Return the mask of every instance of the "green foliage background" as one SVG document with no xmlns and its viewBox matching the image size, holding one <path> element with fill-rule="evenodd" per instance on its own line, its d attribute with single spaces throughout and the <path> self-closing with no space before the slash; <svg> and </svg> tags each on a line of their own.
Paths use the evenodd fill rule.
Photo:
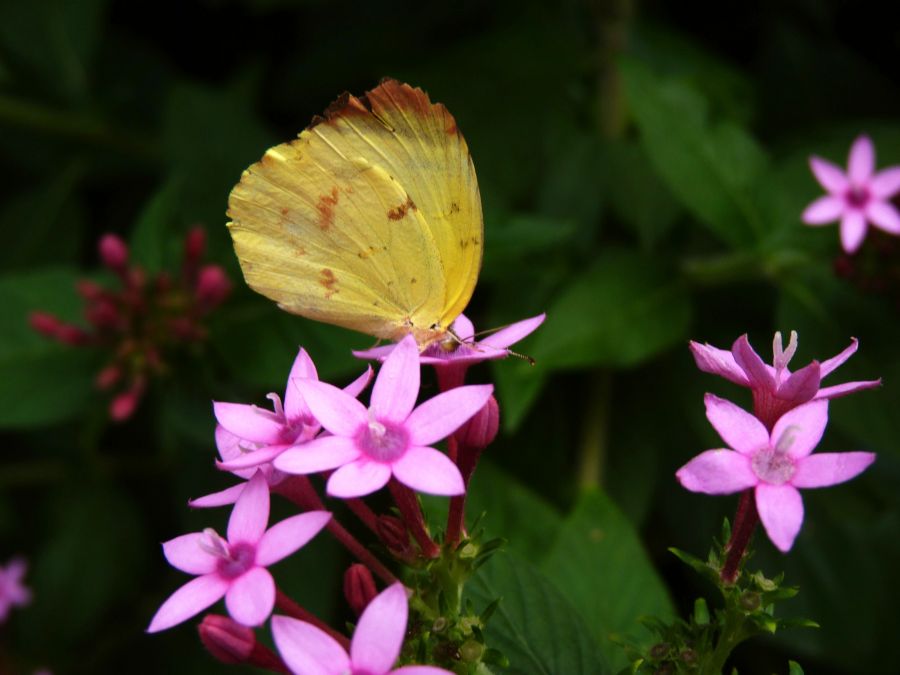
<svg viewBox="0 0 900 675">
<path fill-rule="evenodd" d="M 881 165 L 900 162 L 897 16 L 843 2 L 683 3 L 577 0 L 434 4 L 395 0 L 377 3 L 271 0 L 161 2 L 17 0 L 0 4 L 0 426 L 0 564 L 17 552 L 28 557 L 35 603 L 3 626 L 2 648 L 13 672 L 217 672 L 188 625 L 151 637 L 142 632 L 159 603 L 185 578 L 165 565 L 157 542 L 210 524 L 222 528 L 225 512 L 189 512 L 186 500 L 230 484 L 213 466 L 211 399 L 262 402 L 266 391 L 280 391 L 298 345 L 307 347 L 324 377 L 343 382 L 361 370 L 348 351 L 370 340 L 283 314 L 241 285 L 212 320 L 210 342 L 183 357 L 170 377 L 156 384 L 134 419 L 118 426 L 105 423 L 104 398 L 93 389 L 96 355 L 51 344 L 28 329 L 26 314 L 36 308 L 78 319 L 74 280 L 96 271 L 95 241 L 107 230 L 126 236 L 136 258 L 151 271 L 178 265 L 180 238 L 195 222 L 207 225 L 212 259 L 241 279 L 223 223 L 227 194 L 242 170 L 273 143 L 290 138 L 344 89 L 360 93 L 387 74 L 423 87 L 451 109 L 473 152 L 484 201 L 487 256 L 469 315 L 483 328 L 547 311 L 545 327 L 517 348 L 537 359 L 537 367 L 512 359 L 472 373 L 498 387 L 504 431 L 475 477 L 472 516 L 484 509 L 488 531 L 510 539 L 509 552 L 491 563 L 470 590 L 474 602 L 505 596 L 490 637 L 512 659 L 511 673 L 593 674 L 625 665 L 609 636 L 641 633 L 638 616 L 687 609 L 705 588 L 665 551 L 670 545 L 702 555 L 737 499 L 695 496 L 678 488 L 672 472 L 700 451 L 720 444 L 703 417 L 702 393 L 710 390 L 749 407 L 747 393 L 696 370 L 686 346 L 689 337 L 725 348 L 744 331 L 765 357 L 774 330 L 800 332 L 799 362 L 830 357 L 858 336 L 862 349 L 833 380 L 884 378 L 884 388 L 835 402 L 822 450 L 869 449 L 880 456 L 874 467 L 851 485 L 805 494 L 806 522 L 792 554 L 782 557 L 760 536 L 755 563 L 802 589 L 785 610 L 818 620 L 822 629 L 791 632 L 739 648 L 734 663 L 744 672 L 786 672 L 789 656 L 818 674 L 889 671 L 898 624 L 900 388 L 897 260 L 880 259 L 871 273 L 887 281 L 886 292 L 865 292 L 831 271 L 839 245 L 836 228 L 804 229 L 798 214 L 820 192 L 805 164 L 812 151 L 841 163 L 851 140 L 864 130 L 873 136 Z M 347 618 L 339 588 L 347 557 L 325 537 L 274 571 L 298 600 L 335 623 Z"/>
</svg>

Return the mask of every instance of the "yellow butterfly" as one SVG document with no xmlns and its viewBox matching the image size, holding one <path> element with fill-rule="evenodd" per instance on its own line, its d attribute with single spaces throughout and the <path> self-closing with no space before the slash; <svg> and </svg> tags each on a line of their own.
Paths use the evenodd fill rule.
<svg viewBox="0 0 900 675">
<path fill-rule="evenodd" d="M 228 225 L 247 285 L 289 312 L 394 341 L 411 332 L 422 347 L 446 336 L 449 326 L 469 302 L 481 267 L 483 241 L 483 222 L 477 178 L 467 146 L 446 106 L 432 103 L 424 91 L 388 78 L 360 98 L 345 93 L 293 141 L 273 147 L 245 172 L 229 196 Z"/>
</svg>

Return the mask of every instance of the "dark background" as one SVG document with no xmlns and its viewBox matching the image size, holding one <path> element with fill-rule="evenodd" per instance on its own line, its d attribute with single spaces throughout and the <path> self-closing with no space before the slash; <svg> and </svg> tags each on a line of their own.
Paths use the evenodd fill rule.
<svg viewBox="0 0 900 675">
<path fill-rule="evenodd" d="M 738 3 L 592 2 L 329 3 L 262 0 L 159 3 L 53 0 L 0 3 L 0 426 L 4 456 L 0 477 L 0 564 L 16 553 L 28 557 L 35 602 L 0 627 L 0 646 L 9 672 L 216 672 L 188 624 L 153 637 L 142 632 L 161 601 L 186 578 L 165 565 L 157 542 L 212 524 L 222 529 L 226 514 L 188 512 L 185 500 L 231 484 L 214 470 L 210 399 L 262 402 L 266 391 L 280 391 L 299 343 L 308 348 L 324 377 L 342 383 L 361 369 L 347 351 L 370 340 L 282 314 L 243 286 L 223 222 L 228 190 L 269 145 L 291 138 L 344 89 L 360 94 L 387 74 L 422 87 L 453 112 L 474 156 L 484 202 L 486 253 L 480 284 L 467 314 L 482 328 L 548 311 L 547 325 L 519 348 L 539 365 L 510 360 L 472 374 L 497 385 L 505 427 L 473 489 L 492 527 L 576 601 L 609 597 L 637 563 L 586 565 L 575 582 L 554 565 L 556 532 L 577 501 L 579 484 L 601 485 L 640 534 L 648 556 L 682 611 L 707 589 L 665 550 L 670 545 L 703 555 L 737 500 L 688 494 L 672 475 L 689 458 L 720 443 L 703 418 L 702 393 L 709 390 L 749 407 L 748 394 L 693 368 L 688 338 L 727 347 L 745 331 L 766 360 L 773 331 L 800 331 L 797 365 L 830 357 L 857 336 L 861 351 L 827 383 L 884 377 L 884 388 L 835 402 L 822 450 L 871 449 L 880 455 L 875 466 L 853 484 L 804 494 L 807 520 L 792 552 L 783 557 L 760 535 L 754 564 L 802 588 L 778 613 L 815 619 L 823 628 L 790 631 L 740 647 L 735 662 L 742 672 L 785 673 L 791 657 L 813 673 L 888 673 L 895 658 L 898 540 L 898 253 L 891 241 L 870 237 L 846 278 L 832 271 L 839 252 L 837 228 L 804 229 L 798 214 L 820 191 L 805 165 L 813 151 L 841 164 L 855 135 L 868 131 L 878 147 L 879 166 L 900 162 L 900 29 L 884 3 L 791 1 Z M 77 320 L 76 278 L 97 275 L 96 240 L 111 231 L 131 240 L 133 256 L 150 268 L 177 268 L 180 237 L 197 223 L 207 226 L 211 260 L 226 266 L 237 286 L 231 299 L 209 319 L 210 340 L 174 355 L 169 375 L 154 383 L 134 418 L 121 425 L 106 422 L 106 399 L 91 384 L 104 355 L 57 345 L 28 330 L 27 312 L 43 308 Z M 339 588 L 346 556 L 325 537 L 274 572 L 302 603 L 334 622 L 347 618 Z M 632 621 L 662 598 L 629 606 L 623 613 Z M 600 639 L 625 625 L 599 625 L 584 611 Z M 585 469 L 586 458 L 598 456 L 600 470 Z"/>
</svg>

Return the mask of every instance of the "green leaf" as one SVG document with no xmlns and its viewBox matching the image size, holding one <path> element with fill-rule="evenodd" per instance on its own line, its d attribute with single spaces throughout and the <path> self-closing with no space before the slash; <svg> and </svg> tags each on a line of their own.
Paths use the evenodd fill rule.
<svg viewBox="0 0 900 675">
<path fill-rule="evenodd" d="M 163 184 L 144 207 L 138 217 L 131 234 L 130 241 L 131 259 L 153 274 L 167 267 L 168 250 L 175 241 L 173 235 L 179 220 L 178 216 L 182 197 L 182 181 L 176 176 L 172 176 Z M 182 241 L 176 241 L 180 245 Z"/>
<path fill-rule="evenodd" d="M 492 372 L 498 399 L 502 410 L 501 423 L 505 431 L 512 433 L 517 429 L 540 394 L 546 381 L 547 371 L 542 363 L 533 365 L 520 359 L 509 358 L 492 362 Z"/>
<path fill-rule="evenodd" d="M 639 618 L 652 615 L 665 620 L 671 618 L 674 611 L 666 589 L 644 550 L 636 531 L 614 504 L 601 491 L 591 490 L 584 493 L 574 509 L 564 522 L 556 542 L 541 567 L 592 626 L 606 657 L 619 668 L 625 665 L 624 656 L 609 639 L 614 634 L 641 632 Z"/>
<path fill-rule="evenodd" d="M 734 246 L 749 244 L 763 237 L 768 227 L 756 206 L 756 184 L 767 168 L 768 159 L 764 151 L 744 129 L 729 121 L 711 122 L 708 118 L 708 104 L 699 93 L 683 82 L 659 78 L 646 66 L 635 60 L 623 61 L 621 68 L 633 113 L 641 134 L 641 141 L 651 161 L 677 198 L 712 232 L 724 242 Z"/>
<path fill-rule="evenodd" d="M 791 660 L 789 662 L 789 671 L 788 675 L 804 675 L 804 671 L 800 664 L 795 661 Z"/>
<path fill-rule="evenodd" d="M 510 661 L 509 669 L 502 671 L 508 675 L 597 675 L 611 672 L 599 651 L 584 619 L 578 612 L 540 572 L 527 562 L 509 554 L 497 554 L 486 564 L 466 587 L 466 592 L 479 610 L 500 596 L 501 601 L 486 627 L 485 633 L 488 645 L 501 651 Z"/>
<path fill-rule="evenodd" d="M 674 279 L 666 264 L 661 261 L 626 250 L 609 250 L 603 253 L 588 270 L 562 291 L 547 313 L 547 320 L 536 335 L 533 355 L 544 368 L 573 368 L 599 365 L 621 367 L 635 366 L 686 338 L 691 311 L 688 293 L 679 280 Z"/>
</svg>

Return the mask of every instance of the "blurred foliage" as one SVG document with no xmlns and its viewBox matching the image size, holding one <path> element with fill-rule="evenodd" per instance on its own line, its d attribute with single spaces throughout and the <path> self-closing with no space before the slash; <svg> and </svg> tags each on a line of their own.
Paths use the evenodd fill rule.
<svg viewBox="0 0 900 675">
<path fill-rule="evenodd" d="M 805 526 L 791 555 L 782 556 L 760 539 L 756 564 L 802 589 L 792 609 L 821 623 L 820 630 L 788 632 L 737 650 L 734 663 L 742 672 L 784 672 L 789 656 L 816 673 L 881 673 L 900 626 L 897 613 L 900 509 L 898 445 L 900 289 L 865 290 L 832 272 L 839 245 L 836 228 L 804 229 L 798 215 L 819 190 L 804 163 L 813 152 L 841 163 L 853 137 L 865 130 L 875 139 L 880 165 L 900 162 L 900 85 L 896 71 L 898 17 L 875 5 L 865 11 L 842 1 L 728 4 L 583 0 L 434 4 L 399 1 L 345 5 L 308 0 L 197 0 L 174 3 L 14 0 L 0 4 L 0 232 L 0 423 L 6 452 L 0 477 L 0 563 L 17 553 L 29 557 L 35 602 L 6 625 L 0 668 L 27 673 L 42 665 L 63 673 L 219 671 L 186 625 L 152 638 L 142 633 L 152 612 L 184 577 L 166 567 L 156 542 L 208 525 L 223 526 L 225 513 L 189 512 L 185 500 L 228 485 L 214 470 L 210 399 L 261 402 L 268 391 L 280 391 L 299 343 L 308 349 L 324 378 L 343 383 L 362 369 L 348 353 L 370 339 L 283 314 L 242 285 L 210 321 L 210 340 L 178 362 L 129 423 L 110 426 L 92 382 L 97 365 L 91 354 L 49 342 L 28 329 L 27 313 L 40 308 L 75 321 L 80 305 L 73 283 L 96 268 L 95 242 L 104 231 L 120 232 L 149 271 L 178 265 L 180 240 L 193 223 L 207 226 L 211 259 L 241 278 L 223 223 L 227 194 L 242 170 L 274 143 L 292 137 L 343 90 L 362 92 L 386 75 L 407 79 L 447 104 L 467 138 L 479 175 L 486 219 L 485 267 L 469 314 L 481 328 L 548 311 L 546 325 L 517 348 L 539 364 L 510 359 L 474 374 L 497 383 L 505 431 L 474 478 L 470 517 L 486 510 L 486 530 L 510 540 L 509 551 L 487 564 L 470 593 L 474 601 L 505 597 L 487 635 L 512 660 L 511 673 L 588 673 L 597 661 L 621 666 L 609 635 L 640 632 L 638 616 L 689 609 L 700 588 L 666 554 L 667 546 L 702 552 L 736 499 L 686 494 L 674 481 L 673 470 L 718 440 L 703 418 L 702 393 L 708 389 L 747 405 L 747 393 L 695 370 L 685 344 L 691 338 L 725 347 L 744 332 L 760 347 L 778 330 L 800 332 L 798 362 L 831 357 L 857 336 L 862 348 L 834 380 L 884 378 L 884 388 L 835 402 L 822 450 L 869 449 L 880 453 L 877 465 L 855 483 L 808 496 Z M 294 595 L 334 623 L 348 618 L 339 593 L 344 553 L 327 541 L 275 571 Z M 896 275 L 897 262 L 888 260 L 871 274 Z"/>
</svg>

